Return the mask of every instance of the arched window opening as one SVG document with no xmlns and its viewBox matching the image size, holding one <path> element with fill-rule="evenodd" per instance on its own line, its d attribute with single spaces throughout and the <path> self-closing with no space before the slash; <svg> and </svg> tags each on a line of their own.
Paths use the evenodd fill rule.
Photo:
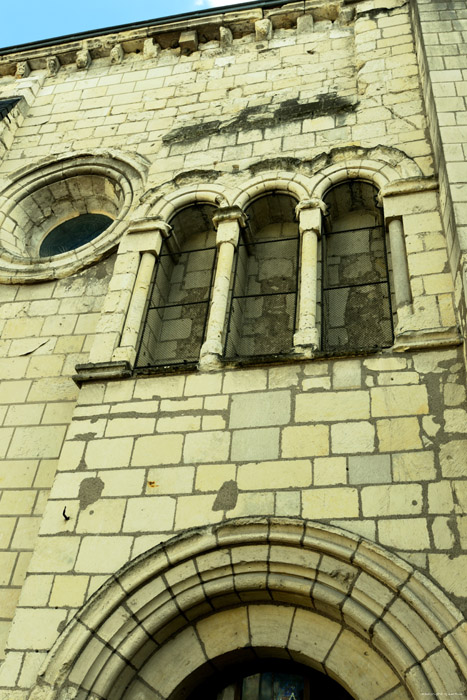
<svg viewBox="0 0 467 700">
<path fill-rule="evenodd" d="M 367 182 L 352 180 L 335 187 L 328 192 L 324 199 L 329 211 L 322 241 L 322 302 L 321 315 L 322 347 L 323 351 L 368 351 L 393 345 L 393 324 L 390 288 L 390 262 L 381 211 L 377 206 L 375 187 Z"/>
<path fill-rule="evenodd" d="M 172 229 L 170 236 L 164 240 L 155 270 L 136 364 L 137 368 L 193 363 L 197 363 L 204 338 L 216 258 L 216 234 L 212 221 L 215 207 L 205 204 L 192 206 L 179 212 L 170 222 Z"/>
<path fill-rule="evenodd" d="M 212 679 L 200 686 L 190 695 L 189 700 L 243 700 L 317 700 L 323 698 L 332 698 L 332 700 L 351 700 L 350 694 L 333 679 L 317 670 L 305 666 L 301 664 L 275 659 L 252 662 L 224 670 L 219 676 Z"/>
<path fill-rule="evenodd" d="M 299 246 L 298 225 L 295 219 L 296 201 L 288 195 L 270 194 L 254 201 L 247 209 L 248 229 L 243 232 L 237 253 L 228 324 L 225 357 L 229 359 L 266 356 L 291 353 L 295 326 L 298 274 L 298 254 Z"/>
</svg>

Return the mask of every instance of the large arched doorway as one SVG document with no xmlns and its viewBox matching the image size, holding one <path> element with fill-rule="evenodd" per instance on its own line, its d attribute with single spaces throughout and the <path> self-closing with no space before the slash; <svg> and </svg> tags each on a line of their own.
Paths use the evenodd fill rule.
<svg viewBox="0 0 467 700">
<path fill-rule="evenodd" d="M 297 664 L 330 677 L 353 697 L 362 700 L 410 700 L 429 694 L 463 693 L 465 688 L 466 646 L 462 615 L 442 593 L 409 564 L 370 542 L 339 529 L 300 519 L 255 518 L 235 520 L 185 533 L 143 554 L 114 575 L 89 601 L 62 634 L 51 653 L 30 698 L 45 700 L 96 698 L 111 700 L 188 700 L 197 689 L 238 667 L 259 671 L 262 661 Z"/>
</svg>

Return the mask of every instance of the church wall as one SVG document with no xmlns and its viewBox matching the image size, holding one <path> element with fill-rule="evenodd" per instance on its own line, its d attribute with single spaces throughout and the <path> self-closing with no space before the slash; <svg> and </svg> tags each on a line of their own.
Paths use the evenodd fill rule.
<svg viewBox="0 0 467 700">
<path fill-rule="evenodd" d="M 117 241 L 101 256 L 88 259 L 71 274 L 57 262 L 50 281 L 15 278 L 15 269 L 1 257 L 0 312 L 0 516 L 0 623 L 8 657 L 0 670 L 0 698 L 24 700 L 51 645 L 82 604 L 119 568 L 149 548 L 185 530 L 243 516 L 293 516 L 336 525 L 393 550 L 438 582 L 454 603 L 465 611 L 464 573 L 467 560 L 467 493 L 463 479 L 467 455 L 464 363 L 457 336 L 451 334 L 448 346 L 354 357 L 301 359 L 270 365 L 128 377 L 120 380 L 74 383 L 75 365 L 84 365 L 105 340 L 96 335 L 98 320 L 107 319 L 103 334 L 114 342 L 136 272 L 114 264 Z M 334 3 L 312 7 L 313 20 L 292 7 L 275 13 L 257 8 L 230 13 L 226 21 L 234 36 L 219 32 L 220 21 L 183 40 L 179 24 L 155 30 L 150 38 L 140 30 L 82 43 L 0 58 L 0 99 L 23 93 L 25 97 L 0 162 L 1 192 L 31 167 L 76 154 L 131 154 L 141 166 L 141 180 L 120 223 L 124 229 L 148 201 L 168 200 L 180 188 L 220 182 L 225 189 L 240 194 L 256 174 L 287 171 L 311 177 L 332 160 L 346 159 L 343 148 L 390 149 L 394 163 L 411 163 L 405 178 L 431 178 L 436 172 L 423 96 L 427 83 L 420 79 L 409 7 L 398 0 L 376 0 L 349 7 Z M 459 264 L 453 230 L 446 216 L 440 217 L 438 192 L 432 187 L 404 210 L 408 270 L 416 313 L 415 331 L 456 329 L 458 318 L 448 254 L 455 271 Z"/>
</svg>

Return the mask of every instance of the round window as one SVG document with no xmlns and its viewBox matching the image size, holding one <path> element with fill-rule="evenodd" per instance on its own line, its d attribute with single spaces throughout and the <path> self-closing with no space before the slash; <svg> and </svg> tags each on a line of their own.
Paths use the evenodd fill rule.
<svg viewBox="0 0 467 700">
<path fill-rule="evenodd" d="M 47 257 L 56 255 L 73 250 L 91 241 L 97 237 L 112 224 L 113 220 L 108 216 L 101 214 L 86 213 L 75 217 L 65 221 L 52 229 L 45 237 L 40 246 L 39 253 L 40 257 Z"/>
</svg>

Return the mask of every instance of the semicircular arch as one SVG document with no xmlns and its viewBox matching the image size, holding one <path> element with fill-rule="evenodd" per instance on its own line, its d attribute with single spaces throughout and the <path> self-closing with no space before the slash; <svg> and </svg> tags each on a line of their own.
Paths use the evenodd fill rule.
<svg viewBox="0 0 467 700">
<path fill-rule="evenodd" d="M 311 172 L 310 180 L 311 196 L 322 199 L 329 189 L 347 180 L 358 179 L 373 183 L 380 190 L 386 185 L 406 180 L 423 178 L 423 173 L 415 162 L 400 150 L 380 146 L 370 149 L 359 147 L 350 147 L 335 149 L 314 159 L 309 165 Z"/>
<path fill-rule="evenodd" d="M 210 204 L 217 207 L 230 206 L 232 195 L 226 188 L 221 185 L 215 184 L 201 184 L 199 185 L 189 185 L 168 193 L 163 194 L 157 193 L 149 195 L 147 199 L 143 198 L 142 212 L 142 216 L 149 216 L 157 218 L 167 223 L 179 212 L 187 207 L 199 204 Z"/>
<path fill-rule="evenodd" d="M 119 571 L 85 605 L 62 634 L 49 655 L 31 698 L 58 700 L 70 685 L 82 692 L 114 700 L 135 698 L 143 685 L 149 698 L 181 700 L 208 671 L 222 669 L 223 660 L 248 648 L 273 657 L 281 653 L 331 675 L 360 700 L 382 698 L 392 691 L 402 698 L 417 698 L 422 694 L 462 692 L 466 678 L 465 630 L 462 615 L 440 590 L 404 560 L 373 543 L 338 528 L 299 519 L 273 518 L 255 518 L 234 520 L 179 535 L 145 553 Z M 359 680 L 360 658 L 368 660 L 366 687 Z"/>
<path fill-rule="evenodd" d="M 309 182 L 306 177 L 298 173 L 290 173 L 286 171 L 277 171 L 275 172 L 265 172 L 249 181 L 245 182 L 237 193 L 232 203 L 233 206 L 237 206 L 244 210 L 256 199 L 263 195 L 277 193 L 288 195 L 293 197 L 298 202 L 309 197 Z"/>
</svg>

